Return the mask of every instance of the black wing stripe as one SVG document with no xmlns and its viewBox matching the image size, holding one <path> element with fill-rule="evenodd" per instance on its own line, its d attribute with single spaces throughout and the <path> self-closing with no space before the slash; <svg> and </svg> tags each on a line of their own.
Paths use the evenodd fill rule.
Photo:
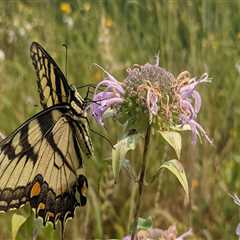
<svg viewBox="0 0 240 240">
<path fill-rule="evenodd" d="M 56 80 L 58 81 L 55 80 L 55 84 L 56 93 L 56 97 L 58 97 L 60 103 L 61 102 L 63 101 L 62 96 L 63 93 L 62 92 L 60 80 Z M 56 77 L 57 75 L 57 73 L 54 68 L 54 73 Z"/>
<path fill-rule="evenodd" d="M 80 149 L 80 145 L 78 141 L 78 139 L 76 135 L 76 133 L 72 133 L 74 134 L 73 138 L 73 142 L 76 154 L 79 160 L 81 165 L 82 165 L 82 155 Z"/>
<path fill-rule="evenodd" d="M 56 187 L 55 191 L 59 191 L 60 187 L 59 185 L 60 183 L 60 178 L 59 180 L 60 176 L 60 172 L 58 168 L 57 173 L 56 180 L 55 181 Z M 54 155 L 54 157 L 55 157 L 55 156 Z"/>
<path fill-rule="evenodd" d="M 69 153 L 69 151 L 70 147 L 74 147 L 71 145 L 70 144 L 70 140 L 73 134 L 71 134 L 70 129 L 69 127 L 68 131 L 68 135 L 67 139 L 68 139 L 67 143 L 67 147 L 66 158 L 70 160 L 70 164 L 75 170 L 77 167 L 78 166 L 74 166 L 74 163 L 71 158 L 71 153 Z M 65 178 L 67 182 L 67 188 L 70 192 L 70 182 L 69 184 L 68 180 L 70 176 L 70 172 L 69 169 L 66 169 L 65 165 L 63 165 L 65 176 Z M 81 164 L 80 167 L 82 167 Z M 68 175 L 67 173 L 68 170 Z"/>
<path fill-rule="evenodd" d="M 63 189 L 64 184 L 63 180 L 64 181 L 63 177 L 64 179 L 63 174 L 63 167 L 61 167 L 59 171 L 60 171 L 60 177 L 59 184 L 60 182 L 61 195 L 62 193 L 62 196 L 65 191 L 64 187 Z"/>
<path fill-rule="evenodd" d="M 58 131 L 59 133 L 61 129 L 62 134 L 60 135 L 58 139 L 55 140 L 57 146 L 59 146 L 60 142 L 63 138 L 65 133 L 65 130 L 67 127 L 66 123 L 65 125 L 65 129 L 62 125 L 59 126 L 59 130 L 56 130 L 55 135 L 56 135 Z M 50 159 L 49 164 L 51 161 L 52 167 L 56 167 L 55 164 L 56 159 L 56 155 L 57 153 L 53 151 L 52 150 L 52 155 Z M 48 167 L 47 169 L 46 167 L 46 170 L 43 175 L 45 176 L 45 180 L 48 182 L 50 182 L 50 180 L 47 174 Z M 52 162 L 52 158 L 54 158 L 53 160 Z"/>
<path fill-rule="evenodd" d="M 30 123 L 23 125 L 23 127 L 19 129 L 19 131 L 14 134 L 12 139 L 5 145 L 2 146 L 2 150 L 1 154 L 4 156 L 1 162 L 1 166 L 0 177 L 2 184 L 1 186 L 5 186 L 4 183 L 6 183 L 7 179 L 6 178 L 4 175 L 12 176 L 11 175 L 11 170 L 13 167 L 14 166 L 21 160 L 22 156 L 26 156 L 28 158 L 34 158 L 34 160 L 36 155 L 32 150 L 35 144 L 37 143 L 32 143 L 34 144 L 30 146 L 29 142 L 23 141 L 25 142 L 21 142 L 22 139 L 26 139 L 25 135 L 27 135 L 27 132 L 29 124 Z M 25 143 L 28 150 L 27 154 L 22 154 L 20 157 L 16 157 L 13 161 L 10 155 L 10 158 L 8 153 L 7 155 L 6 149 L 10 149 L 7 147 L 12 145 L 11 144 L 14 138 L 19 135 L 20 137 L 19 136 L 20 146 L 21 144 L 24 150 L 24 145 Z M 40 128 L 44 130 L 43 133 L 45 134 L 48 129 L 45 127 L 47 126 L 41 127 L 41 121 L 38 121 L 38 119 L 36 119 L 32 121 L 35 121 L 38 125 L 39 123 Z M 47 124 L 53 124 L 52 120 L 50 123 Z M 52 126 L 48 126 L 49 129 Z M 29 132 L 33 132 L 35 131 L 31 131 Z M 39 142 L 39 141 L 40 140 L 36 141 Z M 47 114 L 50 115 L 52 114 Z"/>
<path fill-rule="evenodd" d="M 36 155 L 38 154 L 33 151 L 32 145 L 29 141 L 28 136 L 29 128 L 29 124 L 28 124 L 23 128 L 22 128 L 19 134 L 20 134 L 20 139 L 24 139 L 25 141 L 20 140 L 20 144 L 22 151 L 18 154 L 24 155 L 22 154 L 26 154 L 31 160 L 35 162 L 36 161 L 38 156 Z M 35 139 L 33 138 L 30 139 L 32 140 L 34 140 L 38 142 L 39 136 L 38 134 L 36 137 L 35 135 Z M 33 141 L 33 145 L 34 144 L 36 143 Z M 36 127 L 35 132 L 37 129 Z M 32 133 L 31 135 L 33 135 Z M 26 151 L 25 149 L 26 147 Z"/>
<path fill-rule="evenodd" d="M 50 94 L 52 101 L 52 103 L 54 103 L 53 94 L 53 87 L 52 83 L 53 79 L 51 79 L 51 65 L 49 61 L 48 62 L 46 58 L 45 57 L 45 61 L 47 61 L 47 68 L 48 80 L 49 78 L 48 83 L 48 85 L 50 89 Z M 54 81 L 56 80 L 55 78 Z"/>
<path fill-rule="evenodd" d="M 15 161 L 11 161 L 5 169 L 1 176 L 1 187 L 4 188 L 5 188 L 6 184 L 7 184 L 10 177 L 12 173 L 13 172 L 16 165 L 16 159 Z"/>
<path fill-rule="evenodd" d="M 22 173 L 24 169 L 26 162 L 26 161 L 21 160 L 23 161 L 18 160 L 18 165 L 17 163 L 16 169 L 17 173 L 16 171 L 16 176 L 19 175 L 16 182 L 15 181 L 15 185 L 14 187 L 15 189 L 18 184 L 21 178 Z M 20 164 L 20 168 L 19 166 Z M 27 161 L 27 158 L 26 159 Z"/>
<path fill-rule="evenodd" d="M 52 160 L 54 157 L 54 152 L 52 152 L 51 155 L 50 160 L 48 162 L 47 167 L 44 174 L 43 174 L 45 177 L 45 181 L 47 181 L 50 185 L 51 181 L 51 175 L 54 168 L 54 161 L 56 160 Z M 48 146 L 50 147 L 49 144 Z"/>
<path fill-rule="evenodd" d="M 39 165 L 37 169 L 36 168 L 36 173 L 41 173 L 41 175 L 45 177 L 45 173 L 47 169 L 49 162 L 52 161 L 52 156 L 53 158 L 54 152 L 52 150 L 51 144 L 50 146 L 47 142 L 45 143 L 47 146 L 46 151 L 44 151 L 44 152 L 41 159 L 39 159 Z M 47 158 L 48 162 L 46 162 L 46 160 Z M 46 179 L 45 179 L 46 181 L 48 180 Z"/>
<path fill-rule="evenodd" d="M 70 185 L 68 181 L 69 177 L 70 179 L 70 174 L 71 174 L 69 170 L 67 174 L 67 170 L 64 164 L 63 166 L 62 169 L 63 167 L 64 177 L 65 175 L 64 179 L 66 182 L 66 184 L 62 186 L 65 186 L 65 191 L 70 191 Z"/>
<path fill-rule="evenodd" d="M 11 134 L 6 138 L 1 141 L 0 144 L 0 149 L 5 146 L 8 142 L 10 142 L 17 133 L 25 126 L 31 122 L 36 119 L 41 119 L 45 116 L 48 123 L 48 119 L 47 114 L 48 114 L 54 111 L 59 113 L 64 114 L 70 110 L 68 109 L 70 109 L 68 105 L 56 105 L 51 107 L 50 107 L 36 114 L 29 119 L 25 122 L 19 127 Z M 46 124 L 45 120 L 44 123 L 45 124 Z"/>
<path fill-rule="evenodd" d="M 17 158 L 11 161 L 10 161 L 7 159 L 4 160 L 8 163 L 6 166 L 4 166 L 2 173 L 0 177 L 1 178 L 4 180 L 1 185 L 3 187 L 8 184 L 8 182 L 13 173 L 14 169 L 16 169 L 16 165 L 18 164 L 21 159 L 21 157 L 18 160 Z M 25 143 L 28 150 L 27 154 L 22 156 L 26 156 L 28 159 L 33 160 L 33 159 L 35 160 L 39 157 L 33 151 L 33 147 L 35 146 L 32 146 L 27 142 L 24 143 L 20 142 L 23 146 L 23 148 Z M 20 140 L 23 139 L 25 139 L 25 137 L 27 134 L 27 132 L 29 124 L 20 130 Z M 38 121 L 38 122 L 40 129 L 43 129 L 43 133 L 44 135 L 46 130 L 45 128 L 47 127 L 42 127 L 41 124 L 43 122 Z M 47 154 L 51 149 L 49 146 L 48 149 Z M 36 144 L 37 146 L 37 143 L 41 140 L 38 140 Z M 44 161 L 38 161 L 38 163 L 39 163 Z M 46 154 L 46 151 L 42 152 Z M 8 178 L 4 176 L 9 176 Z M 46 165 L 45 162 L 44 165 Z"/>
<path fill-rule="evenodd" d="M 8 159 L 7 158 L 3 159 L 6 161 L 3 161 L 3 165 L 1 167 L 1 172 L 0 176 L 1 180 L 0 182 L 1 186 L 0 184 L 1 187 L 3 185 L 2 181 L 5 179 L 2 179 L 3 175 L 6 171 L 10 165 L 11 164 L 15 162 L 11 161 L 8 161 Z M 16 161 L 15 159 L 14 161 Z"/>
<path fill-rule="evenodd" d="M 49 145 L 44 142 L 44 137 L 41 141 L 40 146 L 38 152 L 39 158 L 35 165 L 30 179 L 34 177 L 36 174 L 36 172 L 39 167 L 39 165 L 43 158 L 44 153 L 46 153 L 48 148 L 49 148 Z M 46 144 L 43 144 L 44 143 Z"/>
<path fill-rule="evenodd" d="M 34 152 L 33 151 L 33 146 L 37 144 L 47 134 L 52 130 L 53 126 L 49 127 L 49 129 L 46 128 L 41 126 L 45 123 L 42 121 L 36 121 L 36 126 L 29 130 L 29 124 L 27 124 L 20 129 L 18 135 L 15 135 L 11 141 L 8 143 L 12 144 L 10 145 L 6 145 L 7 148 L 2 147 L 2 152 L 3 158 L 0 162 L 0 168 L 2 168 L 2 165 L 1 165 L 5 158 L 13 159 L 17 157 L 19 162 L 21 160 L 21 156 L 23 156 L 27 154 L 31 160 L 36 161 L 37 157 L 38 157 L 36 153 Z M 36 132 L 37 130 L 40 135 L 35 136 L 35 139 L 31 137 L 32 141 L 33 139 L 36 141 L 34 141 L 30 144 L 28 140 L 28 136 L 30 135 L 32 136 L 34 132 Z M 19 146 L 23 150 L 17 154 L 15 154 L 15 152 Z M 14 139 L 19 135 L 19 139 L 17 139 L 19 143 L 20 144 L 13 144 L 11 143 L 18 142 Z M 14 150 L 11 150 L 11 154 L 8 154 L 8 152 L 9 146 Z M 39 127 L 39 125 L 42 131 L 42 134 L 40 134 Z M 53 120 L 49 121 L 52 125 L 53 121 Z"/>
<path fill-rule="evenodd" d="M 23 160 L 25 157 L 26 159 L 25 163 L 24 161 L 22 161 L 18 160 L 15 165 L 14 169 L 13 170 L 10 174 L 6 171 L 4 172 L 5 176 L 9 176 L 7 181 L 5 185 L 1 185 L 1 189 L 2 188 L 7 185 L 7 186 L 11 188 L 15 188 L 20 178 L 21 174 L 18 173 L 21 172 L 22 172 L 25 166 L 27 160 L 28 162 L 29 160 L 29 159 L 27 155 L 20 159 Z M 16 176 L 14 175 L 19 175 L 19 177 L 17 179 L 11 176 Z M 12 162 L 12 163 L 16 160 L 10 162 Z M 14 172 L 15 170 L 15 174 Z"/>
<path fill-rule="evenodd" d="M 68 167 L 66 170 L 65 164 L 62 165 L 62 170 L 64 174 L 65 177 L 63 178 L 62 176 L 62 180 L 65 180 L 65 185 L 62 183 L 63 185 L 61 186 L 65 186 L 65 189 L 67 189 L 68 192 L 70 190 L 70 186 L 69 185 L 68 180 L 70 177 L 71 172 L 70 172 Z M 68 139 L 67 144 L 64 142 L 64 143 L 66 146 L 65 159 L 67 159 L 68 152 L 69 146 L 69 138 L 70 132 L 69 125 L 66 132 L 65 130 L 65 136 L 66 134 L 65 138 L 62 137 L 62 139 Z M 73 164 L 72 166 L 70 161 L 70 163 L 67 161 L 70 166 L 71 166 L 73 170 L 74 168 Z M 68 173 L 67 174 L 67 169 L 68 169 Z M 75 174 L 77 173 L 74 170 Z"/>
<path fill-rule="evenodd" d="M 39 157 L 38 162 L 37 162 L 35 167 L 34 168 L 32 175 L 32 177 L 36 175 L 36 172 L 39 167 L 40 162 L 41 163 L 44 163 L 44 159 L 42 158 L 46 157 L 47 153 L 52 150 L 52 146 L 53 145 L 57 145 L 58 143 L 59 142 L 54 143 L 54 144 L 50 145 L 48 141 L 47 142 L 48 135 L 51 135 L 50 131 L 48 131 L 47 134 L 46 133 L 42 139 L 42 142 L 38 152 L 39 153 Z M 57 129 L 55 133 L 58 133 L 61 129 L 62 125 L 60 125 L 58 129 Z M 54 151 L 52 151 L 52 153 L 50 155 L 50 159 L 51 161 L 53 154 L 54 156 Z M 44 144 L 42 147 L 43 142 Z"/>
<path fill-rule="evenodd" d="M 46 108 L 53 105 L 57 104 L 68 103 L 68 98 L 70 94 L 70 88 L 68 84 L 64 75 L 51 56 L 44 50 L 42 46 L 34 42 L 31 46 L 31 56 L 34 67 L 38 78 L 37 83 L 38 88 L 40 96 L 40 101 L 43 108 Z M 46 91 L 46 87 L 49 87 L 49 91 L 50 92 Z M 47 84 L 45 83 L 47 79 Z"/>
<path fill-rule="evenodd" d="M 27 156 L 25 162 L 24 167 L 21 173 L 21 178 L 19 179 L 18 186 L 24 186 L 26 182 L 28 183 L 30 178 L 29 173 L 33 167 L 33 163 L 32 161 L 28 161 L 28 160 Z"/>
<path fill-rule="evenodd" d="M 60 186 L 60 172 L 58 168 L 57 170 L 57 174 L 55 183 L 56 185 L 55 191 L 56 195 L 59 195 L 57 196 L 61 195 Z M 53 157 L 55 158 L 55 156 Z M 53 160 L 55 161 L 55 159 Z"/>
<path fill-rule="evenodd" d="M 73 168 L 68 162 L 68 160 L 67 162 L 63 153 L 59 148 L 58 145 L 57 146 L 54 142 L 54 139 L 52 134 L 49 134 L 48 137 L 48 141 L 49 143 L 52 147 L 55 153 L 57 153 L 60 157 L 63 162 L 64 163 L 65 163 L 68 168 L 75 174 L 76 174 L 74 169 Z M 68 122 L 65 118 L 65 122 L 66 120 L 69 125 L 71 123 L 69 122 Z"/>
</svg>

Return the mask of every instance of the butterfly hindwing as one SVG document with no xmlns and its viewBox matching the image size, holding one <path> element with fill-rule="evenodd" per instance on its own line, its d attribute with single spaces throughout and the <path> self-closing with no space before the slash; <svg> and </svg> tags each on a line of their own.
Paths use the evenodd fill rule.
<svg viewBox="0 0 240 240">
<path fill-rule="evenodd" d="M 82 152 L 78 133 L 80 130 L 74 123 L 74 121 L 68 113 L 70 107 L 62 106 L 48 108 L 37 114 L 25 123 L 8 137 L 0 143 L 0 210 L 6 211 L 13 208 L 18 208 L 25 203 L 29 201 L 32 208 L 36 209 L 36 215 L 42 217 L 44 224 L 48 221 L 55 223 L 58 219 L 64 222 L 68 217 L 73 217 L 76 206 L 82 206 L 86 204 L 86 198 L 84 194 L 84 190 L 87 186 L 87 180 L 84 175 L 78 175 L 77 170 L 82 167 Z M 76 198 L 77 193 L 80 197 Z"/>
<path fill-rule="evenodd" d="M 37 76 L 37 81 L 38 89 L 40 96 L 40 102 L 43 108 L 46 108 L 58 104 L 67 103 L 69 99 L 70 92 L 70 88 L 64 75 L 56 63 L 53 59 L 39 43 L 33 42 L 30 49 L 31 56 L 32 60 Z"/>
</svg>

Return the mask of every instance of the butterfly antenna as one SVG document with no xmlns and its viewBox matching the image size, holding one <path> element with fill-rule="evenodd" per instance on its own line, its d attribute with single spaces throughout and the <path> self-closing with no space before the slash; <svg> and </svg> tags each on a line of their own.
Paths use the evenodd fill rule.
<svg viewBox="0 0 240 240">
<path fill-rule="evenodd" d="M 88 87 L 86 88 L 91 88 L 95 90 L 95 89 L 97 85 L 97 84 L 90 83 L 90 84 L 81 85 L 76 87 L 78 89 L 85 88 Z M 100 87 L 102 86 L 98 87 L 98 90 L 103 91 L 104 91 L 104 87 Z"/>
<path fill-rule="evenodd" d="M 65 49 L 65 75 L 67 79 L 67 67 L 68 63 L 67 65 L 68 61 L 67 63 L 68 59 L 68 47 L 66 43 L 62 44 L 62 45 Z"/>
<path fill-rule="evenodd" d="M 75 87 L 78 89 L 87 87 L 92 88 L 96 88 L 96 85 L 98 84 L 88 83 L 90 84 L 86 84 Z"/>
<path fill-rule="evenodd" d="M 110 144 L 113 149 L 115 148 L 113 144 L 110 140 L 111 139 L 109 139 L 105 136 L 101 134 L 90 128 L 89 129 L 90 131 L 97 135 L 101 137 L 107 142 Z"/>
</svg>

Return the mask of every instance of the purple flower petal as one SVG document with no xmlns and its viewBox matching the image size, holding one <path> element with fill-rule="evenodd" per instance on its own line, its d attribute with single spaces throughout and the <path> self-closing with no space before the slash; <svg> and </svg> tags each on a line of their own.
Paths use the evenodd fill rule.
<svg viewBox="0 0 240 240">
<path fill-rule="evenodd" d="M 198 84 L 205 82 L 209 82 L 208 77 L 209 76 L 205 73 L 199 80 L 192 79 L 191 83 L 182 87 L 181 87 L 180 91 L 180 95 L 184 98 L 186 98 L 191 97 L 193 92 Z"/>
<path fill-rule="evenodd" d="M 192 133 L 192 144 L 194 144 L 195 145 L 197 141 L 197 139 L 198 131 L 196 126 L 194 122 L 193 121 L 189 121 L 188 124 L 190 125 Z"/>
<path fill-rule="evenodd" d="M 196 125 L 194 123 L 194 121 L 193 121 L 184 115 L 181 115 L 181 120 L 183 125 L 186 124 L 188 124 L 190 126 L 192 133 L 192 144 L 196 144 L 198 132 Z"/>
<path fill-rule="evenodd" d="M 106 78 L 99 83 L 98 84 L 95 89 L 94 97 L 93 98 L 93 102 L 90 107 L 92 114 L 95 119 L 99 124 L 103 125 L 103 115 L 105 111 L 109 108 L 113 107 L 115 105 L 122 103 L 124 100 L 122 96 L 124 95 L 125 91 L 120 82 L 119 82 L 109 73 L 100 66 L 96 64 L 99 68 L 100 68 L 107 74 L 107 78 Z M 106 87 L 104 91 L 98 92 L 100 86 Z"/>
<path fill-rule="evenodd" d="M 195 103 L 194 104 L 195 111 L 197 114 L 200 110 L 201 106 L 201 97 L 199 93 L 195 90 L 194 90 L 192 94 L 192 96 L 194 99 Z"/>
<path fill-rule="evenodd" d="M 95 91 L 95 95 L 99 87 L 103 85 L 107 87 L 106 91 L 107 90 L 110 90 L 115 91 L 115 90 L 121 94 L 125 94 L 123 93 L 125 92 L 122 86 L 121 87 L 121 83 L 116 80 L 112 75 L 99 65 L 97 64 L 94 65 L 98 66 L 101 70 L 105 71 L 104 72 L 107 76 L 107 78 L 106 78 L 97 85 Z"/>
<path fill-rule="evenodd" d="M 190 119 L 196 118 L 196 114 L 194 109 L 192 105 L 189 101 L 190 100 L 181 100 L 180 104 L 184 111 L 185 112 L 188 114 L 190 113 L 191 115 L 190 114 Z"/>
<path fill-rule="evenodd" d="M 209 138 L 206 132 L 202 127 L 200 124 L 193 120 L 192 120 L 196 126 L 204 136 L 210 144 L 213 144 L 212 140 Z"/>
<path fill-rule="evenodd" d="M 96 64 L 95 65 L 101 69 L 107 76 L 109 79 L 110 80 L 114 82 L 119 83 L 113 76 L 102 67 L 100 65 Z"/>
<path fill-rule="evenodd" d="M 114 94 L 116 93 L 111 92 L 103 91 L 105 92 L 100 92 L 95 95 L 93 101 L 94 99 L 94 102 L 98 101 L 100 102 L 107 99 L 111 98 L 115 96 L 121 96 L 119 95 Z"/>
<path fill-rule="evenodd" d="M 198 123 L 193 119 L 188 118 L 188 117 L 183 114 L 181 114 L 180 117 L 181 122 L 184 126 L 184 124 L 188 124 L 191 128 L 192 134 L 192 143 L 195 144 L 196 144 L 197 136 L 201 134 L 200 133 L 205 137 L 210 144 L 212 144 L 213 143 L 211 139 L 208 136 L 206 132 L 199 123 Z"/>
<path fill-rule="evenodd" d="M 150 113 L 154 115 L 157 115 L 158 111 L 158 104 L 157 106 L 158 100 L 158 96 L 150 89 L 149 91 L 148 89 L 147 96 L 147 105 Z"/>
<path fill-rule="evenodd" d="M 206 73 L 202 75 L 200 79 L 196 80 L 195 78 L 191 80 L 190 79 L 190 83 L 180 88 L 179 92 L 180 96 L 179 100 L 181 113 L 179 118 L 182 124 L 187 124 L 191 127 L 192 135 L 192 143 L 195 144 L 198 136 L 202 135 L 206 138 L 208 142 L 212 144 L 212 142 L 200 124 L 196 122 L 197 116 L 200 110 L 201 106 L 201 97 L 198 91 L 195 90 L 198 84 L 202 83 L 203 82 L 209 82 L 208 77 Z M 194 100 L 194 103 L 192 103 L 192 100 Z"/>
<path fill-rule="evenodd" d="M 103 101 L 104 101 L 113 97 L 114 95 L 114 93 L 110 92 L 99 92 L 101 93 L 96 94 L 93 99 L 93 103 L 92 103 L 90 108 L 93 115 L 98 115 L 99 109 L 101 106 L 102 108 Z"/>
<path fill-rule="evenodd" d="M 112 106 L 116 104 L 122 103 L 124 100 L 120 96 L 116 96 L 116 94 L 112 92 L 101 92 L 97 94 L 96 94 L 93 99 L 93 103 L 91 105 L 91 110 L 92 114 L 95 119 L 99 124 L 103 125 L 103 115 L 106 110 Z"/>
<path fill-rule="evenodd" d="M 107 87 L 107 90 L 112 90 L 112 91 L 116 90 L 118 93 L 123 94 L 125 93 L 123 92 L 125 92 L 123 88 L 120 84 L 121 83 L 117 83 L 110 80 L 105 79 L 99 83 L 96 87 L 95 92 L 96 93 L 99 88 L 99 87 L 103 85 Z"/>
</svg>

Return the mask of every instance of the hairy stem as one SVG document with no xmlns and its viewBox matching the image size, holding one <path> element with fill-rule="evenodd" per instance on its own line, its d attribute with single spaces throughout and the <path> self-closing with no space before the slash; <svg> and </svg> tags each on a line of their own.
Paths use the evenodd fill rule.
<svg viewBox="0 0 240 240">
<path fill-rule="evenodd" d="M 144 184 L 145 173 L 147 164 L 147 154 L 149 146 L 150 139 L 151 125 L 149 125 L 147 129 L 144 141 L 144 149 L 142 162 L 138 184 L 138 196 L 134 213 L 133 232 L 132 230 L 131 240 L 135 240 L 134 239 L 136 232 L 137 225 L 142 198 L 143 194 Z"/>
</svg>

